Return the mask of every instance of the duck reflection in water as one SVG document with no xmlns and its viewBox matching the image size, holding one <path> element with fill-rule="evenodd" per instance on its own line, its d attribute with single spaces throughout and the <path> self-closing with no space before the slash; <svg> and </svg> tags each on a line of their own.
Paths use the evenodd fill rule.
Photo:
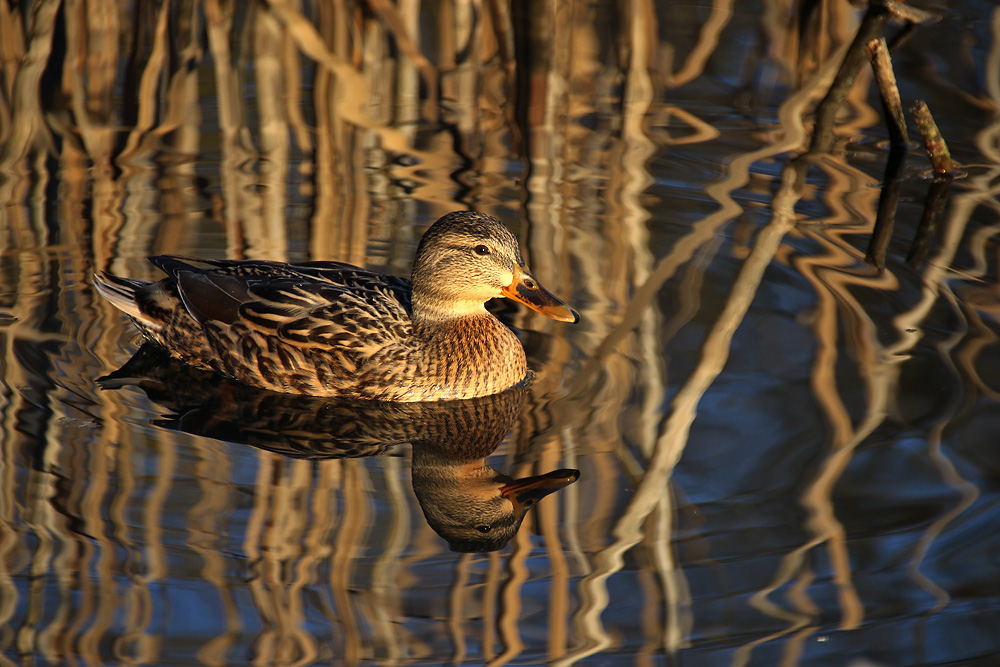
<svg viewBox="0 0 1000 667">
<path fill-rule="evenodd" d="M 525 401 L 527 390 L 522 384 L 499 394 L 471 399 L 425 403 L 391 403 L 289 395 L 253 388 L 177 362 L 152 344 L 144 345 L 123 368 L 99 380 L 106 390 L 137 385 L 154 401 L 174 413 L 156 422 L 160 426 L 230 442 L 248 444 L 293 458 L 316 460 L 382 455 L 406 442 L 412 445 L 412 486 L 417 499 L 430 526 L 447 541 L 454 552 L 482 552 L 500 550 L 515 535 L 529 508 L 543 497 L 578 480 L 579 470 L 563 469 L 516 480 L 489 467 L 486 461 L 513 426 Z"/>
</svg>

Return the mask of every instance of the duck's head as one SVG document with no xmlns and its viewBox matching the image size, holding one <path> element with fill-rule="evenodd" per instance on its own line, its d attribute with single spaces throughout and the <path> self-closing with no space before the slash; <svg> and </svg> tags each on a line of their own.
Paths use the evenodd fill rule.
<svg viewBox="0 0 1000 667">
<path fill-rule="evenodd" d="M 424 233 L 417 250 L 411 276 L 413 292 L 414 316 L 442 320 L 484 313 L 484 302 L 494 298 L 505 297 L 517 301 L 554 320 L 574 323 L 580 320 L 578 313 L 549 292 L 531 275 L 522 258 L 516 237 L 497 219 L 485 214 L 467 211 L 458 211 L 443 216 Z"/>
</svg>

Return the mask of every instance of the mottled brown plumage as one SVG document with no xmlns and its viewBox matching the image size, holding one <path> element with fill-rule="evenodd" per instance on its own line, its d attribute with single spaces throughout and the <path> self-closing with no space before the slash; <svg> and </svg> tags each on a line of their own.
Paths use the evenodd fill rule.
<svg viewBox="0 0 1000 667">
<path fill-rule="evenodd" d="M 101 273 L 94 282 L 102 295 L 130 316 L 146 337 L 186 363 L 216 371 L 247 384 L 279 392 L 400 401 L 420 401 L 478 397 L 497 393 L 524 381 L 527 370 L 524 352 L 516 336 L 483 307 L 487 300 L 502 296 L 516 300 L 553 319 L 576 322 L 577 314 L 539 285 L 525 267 L 515 237 L 494 217 L 472 212 L 454 212 L 443 217 L 428 229 L 418 246 L 410 281 L 335 262 L 282 263 L 254 260 L 186 260 L 165 256 L 150 259 L 169 276 L 155 284 Z M 190 265 L 188 261 L 209 265 L 206 269 Z"/>
</svg>

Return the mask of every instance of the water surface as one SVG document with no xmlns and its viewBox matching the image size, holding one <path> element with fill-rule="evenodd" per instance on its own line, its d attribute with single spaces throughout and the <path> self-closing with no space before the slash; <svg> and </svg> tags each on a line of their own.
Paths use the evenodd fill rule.
<svg viewBox="0 0 1000 667">
<path fill-rule="evenodd" d="M 914 30 L 892 55 L 903 106 L 926 100 L 961 171 L 942 195 L 913 126 L 888 235 L 875 230 L 890 151 L 882 107 L 866 65 L 837 118 L 834 147 L 805 164 L 814 116 L 862 16 L 847 3 L 624 3 L 366 5 L 222 3 L 87 5 L 40 1 L 32 15 L 0 12 L 6 66 L 0 74 L 0 342 L 0 665 L 339 665 L 482 664 L 885 665 L 992 664 L 1000 652 L 1000 486 L 1000 308 L 998 227 L 1000 14 L 990 1 L 965 0 Z M 509 302 L 496 310 L 522 337 L 536 381 L 526 389 L 479 403 L 411 408 L 283 399 L 161 364 L 117 372 L 142 345 L 134 327 L 90 287 L 97 269 L 153 280 L 149 255 L 339 260 L 406 276 L 420 234 L 442 213 L 466 207 L 498 216 L 516 233 L 536 277 L 582 313 L 579 326 L 551 322 Z M 581 473 L 528 510 L 515 534 L 488 552 L 434 523 L 435 510 L 497 493 L 448 472 L 464 465 L 518 479 L 567 469 Z"/>
</svg>

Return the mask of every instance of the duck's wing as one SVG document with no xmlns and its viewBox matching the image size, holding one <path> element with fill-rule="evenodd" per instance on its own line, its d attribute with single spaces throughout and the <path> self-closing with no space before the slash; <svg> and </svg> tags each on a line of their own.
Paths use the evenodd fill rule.
<svg viewBox="0 0 1000 667">
<path fill-rule="evenodd" d="M 248 286 L 247 297 L 239 306 L 237 320 L 261 335 L 274 336 L 293 345 L 345 349 L 380 348 L 394 341 L 405 341 L 410 334 L 409 293 L 395 288 L 381 280 L 369 280 L 347 284 L 335 284 L 316 281 L 282 279 Z"/>
<path fill-rule="evenodd" d="M 179 257 L 157 257 L 154 262 L 168 273 L 188 319 L 198 327 L 208 347 L 193 354 L 187 327 L 176 327 L 178 346 L 170 340 L 173 328 L 165 332 L 163 345 L 169 349 L 201 357 L 199 364 L 211 367 L 241 381 L 274 390 L 325 395 L 351 395 L 365 373 L 390 374 L 401 371 L 412 340 L 410 281 L 369 271 L 351 265 L 329 262 L 294 265 L 260 261 L 211 260 L 208 268 L 199 268 Z"/>
<path fill-rule="evenodd" d="M 298 319 L 310 313 L 315 317 L 334 317 L 349 320 L 354 311 L 363 321 L 367 316 L 409 321 L 411 302 L 410 280 L 366 270 L 350 264 L 335 262 L 312 262 L 289 264 L 260 260 L 195 260 L 174 256 L 156 256 L 149 260 L 175 280 L 179 296 L 187 312 L 200 324 L 212 320 L 231 325 L 246 317 L 267 318 L 283 324 L 290 319 Z M 194 266 L 191 262 L 208 265 L 207 269 Z"/>
</svg>

